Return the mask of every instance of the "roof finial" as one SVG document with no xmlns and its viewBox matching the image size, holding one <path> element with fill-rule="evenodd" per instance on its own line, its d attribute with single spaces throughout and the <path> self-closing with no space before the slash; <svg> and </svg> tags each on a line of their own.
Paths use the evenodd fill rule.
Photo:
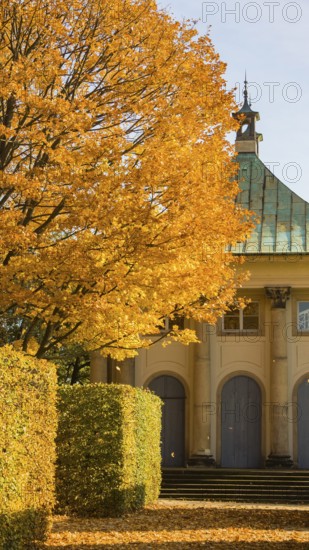
<svg viewBox="0 0 309 550">
<path fill-rule="evenodd" d="M 246 103 L 248 99 L 248 87 L 247 74 L 245 70 L 245 78 L 244 85 L 245 83 L 244 93 L 243 91 L 244 97 Z"/>
</svg>

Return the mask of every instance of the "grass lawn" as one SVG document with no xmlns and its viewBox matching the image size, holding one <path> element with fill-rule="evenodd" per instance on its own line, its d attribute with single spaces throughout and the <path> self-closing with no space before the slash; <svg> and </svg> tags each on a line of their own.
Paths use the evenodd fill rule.
<svg viewBox="0 0 309 550">
<path fill-rule="evenodd" d="M 197 503 L 169 501 L 161 501 L 156 505 L 151 506 L 141 512 L 114 519 L 82 519 L 60 516 L 55 517 L 52 533 L 44 546 L 44 550 L 65 550 L 136 549 L 145 549 L 157 548 L 178 550 L 204 548 L 216 550 L 236 549 L 245 550 L 288 550 L 292 549 L 309 550 L 309 506 L 292 506 L 250 505 L 231 503 Z"/>
</svg>

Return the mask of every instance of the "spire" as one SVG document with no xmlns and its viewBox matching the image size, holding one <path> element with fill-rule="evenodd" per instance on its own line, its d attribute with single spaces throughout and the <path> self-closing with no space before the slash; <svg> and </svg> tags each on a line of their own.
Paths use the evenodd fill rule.
<svg viewBox="0 0 309 550">
<path fill-rule="evenodd" d="M 251 99 L 248 92 L 247 72 L 245 70 L 245 76 L 243 93 L 244 101 L 243 105 L 237 113 L 233 113 L 233 117 L 240 122 L 240 127 L 237 133 L 235 146 L 237 152 L 255 152 L 258 156 L 259 148 L 259 143 L 264 138 L 255 130 L 256 122 L 260 119 L 258 111 L 253 111 L 251 107 Z"/>
<path fill-rule="evenodd" d="M 244 88 L 243 92 L 244 102 L 242 108 L 237 112 L 240 114 L 244 113 L 253 112 L 251 108 L 251 100 L 248 92 L 248 88 L 247 73 L 245 72 Z"/>
<path fill-rule="evenodd" d="M 244 85 L 245 85 L 243 93 L 245 102 L 248 100 L 248 91 L 247 87 L 248 83 L 247 78 L 247 74 L 245 70 L 245 76 Z"/>
</svg>

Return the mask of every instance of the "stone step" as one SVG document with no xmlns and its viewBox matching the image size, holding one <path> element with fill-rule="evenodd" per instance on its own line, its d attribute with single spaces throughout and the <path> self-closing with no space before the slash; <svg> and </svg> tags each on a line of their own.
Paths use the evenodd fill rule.
<svg viewBox="0 0 309 550">
<path fill-rule="evenodd" d="M 187 486 L 185 485 L 181 485 L 173 487 L 169 486 L 162 486 L 161 491 L 178 492 L 176 491 L 189 492 L 206 492 L 204 491 L 213 492 L 223 491 L 227 492 L 234 493 L 241 491 L 244 493 L 255 492 L 260 491 L 258 492 L 267 494 L 272 493 L 291 493 L 295 494 L 300 493 L 308 494 L 309 495 L 307 487 L 298 486 L 294 487 L 259 487 L 255 486 L 247 487 L 236 485 L 233 487 L 229 485 L 222 485 L 213 486 L 205 485 L 201 486 L 191 485 Z"/>
<path fill-rule="evenodd" d="M 228 502 L 242 502 L 261 503 L 265 504 L 274 503 L 285 505 L 291 504 L 302 505 L 306 504 L 309 505 L 309 499 L 304 497 L 295 496 L 291 495 L 287 496 L 283 495 L 275 496 L 270 495 L 266 497 L 258 495 L 239 495 L 219 494 L 221 493 L 210 495 L 206 494 L 202 495 L 190 494 L 183 494 L 175 495 L 171 494 L 161 495 L 161 499 L 188 501 L 204 501 L 219 502 L 223 501 Z"/>
<path fill-rule="evenodd" d="M 235 478 L 230 479 L 214 478 L 210 479 L 204 478 L 199 479 L 195 478 L 175 478 L 177 477 L 169 479 L 164 477 L 164 482 L 170 484 L 168 485 L 175 484 L 173 485 L 184 484 L 200 485 L 206 482 L 208 485 L 212 485 L 220 483 L 226 483 L 244 485 L 256 484 L 259 485 L 269 485 L 270 480 L 265 478 L 260 479 L 256 479 L 250 478 L 249 479 Z M 272 485 L 280 485 L 284 484 L 289 486 L 292 485 L 296 485 L 300 483 L 305 486 L 309 486 L 309 479 L 298 479 L 295 478 L 286 480 L 282 479 L 275 479 L 271 480 Z"/>
<path fill-rule="evenodd" d="M 300 490 L 305 491 L 309 491 L 309 484 L 304 485 L 299 483 L 292 485 L 278 485 L 272 484 L 270 485 L 253 483 L 249 484 L 229 483 L 181 483 L 175 484 L 167 483 L 163 482 L 161 486 L 162 490 L 164 489 L 177 490 L 180 486 L 184 491 L 193 490 L 201 490 L 207 488 L 210 490 L 219 487 L 223 487 L 227 488 L 232 491 L 243 491 L 253 489 L 261 491 L 270 491 L 270 487 L 272 491 L 281 491 L 283 490 L 296 491 Z"/>
<path fill-rule="evenodd" d="M 285 470 L 279 469 L 267 470 L 259 469 L 261 470 L 241 469 L 216 469 L 194 468 L 196 469 L 184 468 L 184 469 L 171 468 L 161 470 L 165 476 L 184 475 L 201 477 L 200 476 L 204 475 L 209 478 L 213 476 L 218 477 L 236 477 L 240 476 L 247 477 L 258 477 L 262 476 L 267 477 L 309 477 L 309 470 Z"/>
<path fill-rule="evenodd" d="M 287 496 L 283 495 L 277 496 L 273 496 L 269 495 L 265 497 L 258 495 L 236 495 L 222 494 L 220 493 L 211 495 L 205 494 L 201 495 L 191 494 L 180 494 L 176 495 L 172 494 L 164 494 L 160 495 L 160 499 L 180 500 L 203 501 L 222 502 L 220 501 L 235 502 L 246 502 L 272 504 L 309 504 L 309 499 L 305 497 L 295 496 L 291 495 Z"/>
<path fill-rule="evenodd" d="M 273 471 L 259 470 L 254 470 L 176 469 L 163 470 L 163 475 L 161 491 L 161 498 L 209 500 L 224 500 L 262 502 L 276 502 L 287 503 L 292 501 L 302 503 L 309 502 L 309 471 L 287 471 L 277 470 Z"/>
</svg>

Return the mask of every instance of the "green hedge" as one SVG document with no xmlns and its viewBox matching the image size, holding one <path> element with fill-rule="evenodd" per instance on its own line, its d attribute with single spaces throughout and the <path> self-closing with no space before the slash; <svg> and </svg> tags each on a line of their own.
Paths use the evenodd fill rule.
<svg viewBox="0 0 309 550">
<path fill-rule="evenodd" d="M 35 547 L 35 540 L 40 541 L 45 540 L 50 524 L 49 519 L 54 502 L 54 478 L 56 419 L 56 369 L 50 362 L 41 361 L 17 351 L 10 346 L 5 346 L 0 349 L 0 546 L 0 550 L 16 550 Z"/>
<path fill-rule="evenodd" d="M 56 487 L 59 513 L 73 513 L 83 516 L 118 516 L 126 512 L 135 510 L 158 499 L 161 479 L 160 431 L 161 427 L 161 401 L 148 391 L 124 385 L 104 384 L 91 384 L 84 386 L 69 386 L 59 388 L 59 423 L 57 443 L 58 464 L 56 474 Z"/>
</svg>

